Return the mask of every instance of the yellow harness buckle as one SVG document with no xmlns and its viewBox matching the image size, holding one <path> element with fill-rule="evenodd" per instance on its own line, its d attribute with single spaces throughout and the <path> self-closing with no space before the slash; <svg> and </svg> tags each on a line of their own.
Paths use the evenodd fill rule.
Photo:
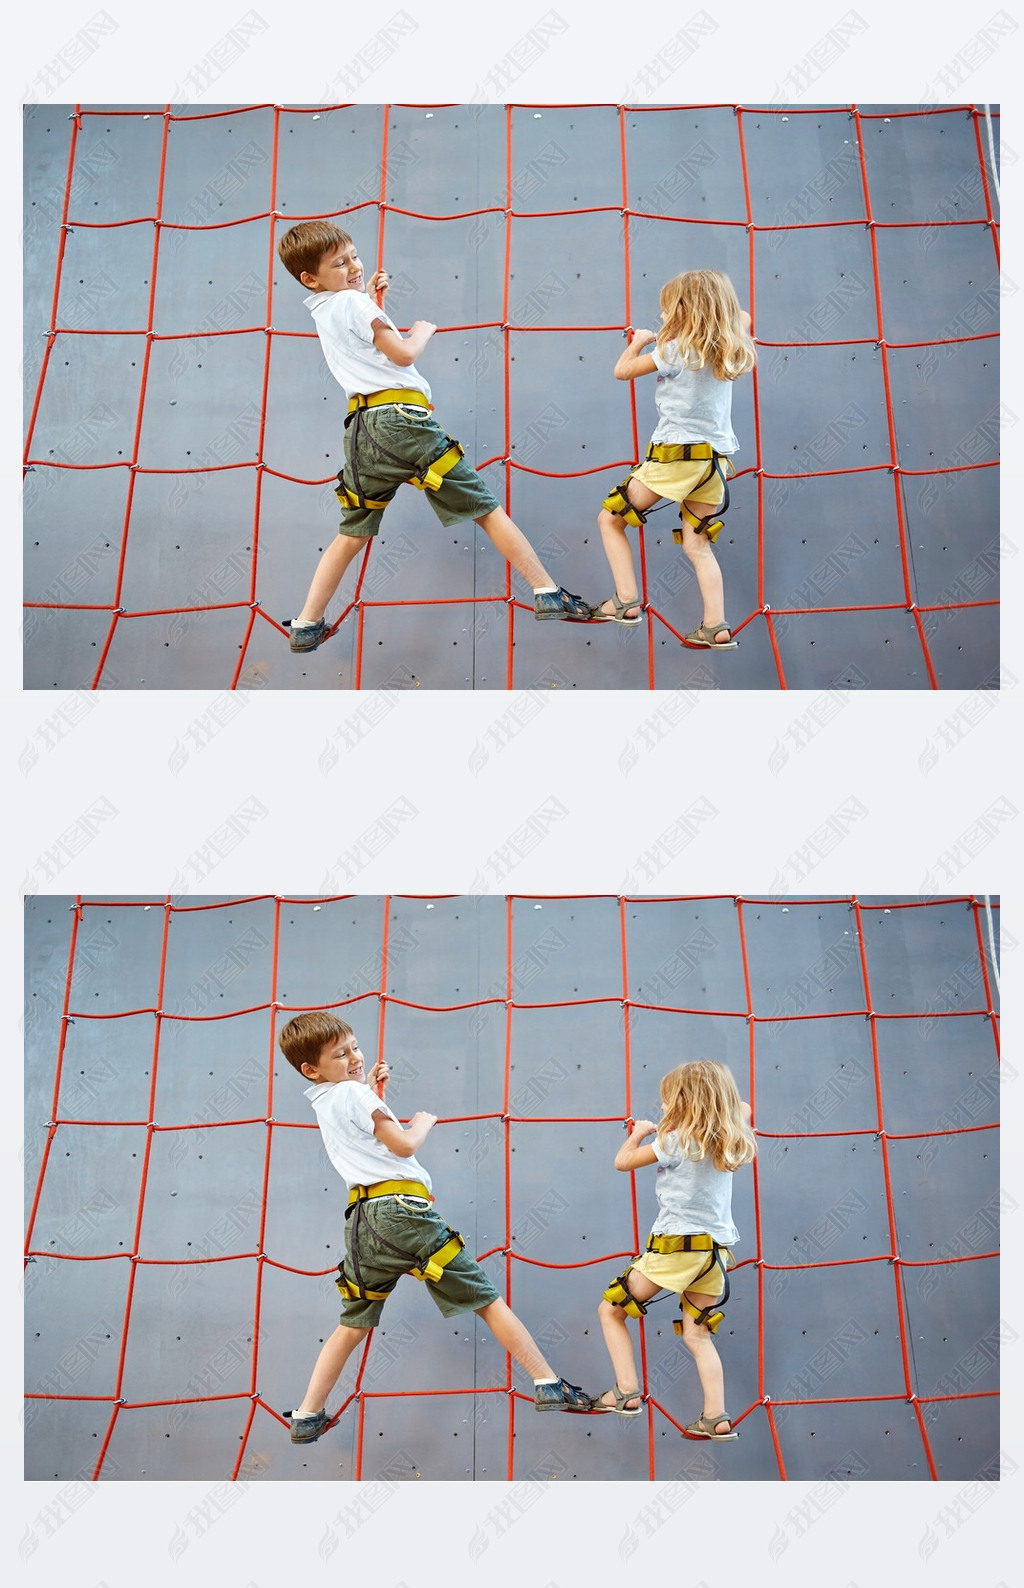
<svg viewBox="0 0 1024 1588">
<path fill-rule="evenodd" d="M 447 450 L 426 469 L 422 476 L 411 476 L 409 483 L 422 490 L 438 490 L 444 478 L 459 462 L 465 453 L 460 443 L 448 437 L 450 444 Z"/>
<path fill-rule="evenodd" d="M 436 1283 L 440 1279 L 445 1268 L 458 1254 L 463 1248 L 465 1243 L 459 1233 L 454 1231 L 450 1239 L 419 1266 L 409 1270 L 413 1277 L 422 1281 L 429 1280 Z"/>
</svg>

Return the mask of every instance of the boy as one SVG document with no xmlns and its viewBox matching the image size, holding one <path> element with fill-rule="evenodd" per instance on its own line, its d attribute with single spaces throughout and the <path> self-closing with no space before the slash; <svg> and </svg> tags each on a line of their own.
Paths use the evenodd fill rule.
<svg viewBox="0 0 1024 1588">
<path fill-rule="evenodd" d="M 535 618 L 589 621 L 591 606 L 553 583 L 530 543 L 508 516 L 484 481 L 462 458 L 462 448 L 430 418 L 430 388 L 413 364 L 438 327 L 427 321 L 415 321 L 406 339 L 376 303 L 375 293 L 388 291 L 387 272 L 378 269 L 364 287 L 363 268 L 350 235 L 325 220 L 298 223 L 280 240 L 278 252 L 287 270 L 311 292 L 307 299 L 328 365 L 349 399 L 344 465 L 337 494 L 344 510 L 338 538 L 324 551 L 299 616 L 286 622 L 292 651 L 313 651 L 328 635 L 325 610 L 350 562 L 378 530 L 384 510 L 402 482 L 411 480 L 423 489 L 442 526 L 474 518 L 500 552 L 533 588 Z"/>
<path fill-rule="evenodd" d="M 364 1059 L 351 1028 L 330 1012 L 316 1011 L 296 1016 L 280 1031 L 279 1044 L 289 1062 L 312 1083 L 306 1093 L 316 1111 L 325 1149 L 349 1188 L 344 1258 L 337 1283 L 344 1299 L 341 1324 L 323 1346 L 301 1405 L 287 1414 L 293 1443 L 316 1441 L 330 1424 L 324 1405 L 352 1352 L 379 1321 L 385 1301 L 404 1272 L 426 1280 L 428 1292 L 444 1317 L 474 1310 L 497 1339 L 535 1381 L 535 1408 L 589 1412 L 592 1398 L 553 1373 L 534 1341 L 476 1262 L 462 1248 L 462 1239 L 431 1210 L 430 1178 L 414 1155 L 437 1120 L 431 1113 L 416 1112 L 406 1129 L 366 1082 Z M 382 1059 L 370 1071 L 370 1081 L 388 1083 L 388 1068 Z"/>
</svg>

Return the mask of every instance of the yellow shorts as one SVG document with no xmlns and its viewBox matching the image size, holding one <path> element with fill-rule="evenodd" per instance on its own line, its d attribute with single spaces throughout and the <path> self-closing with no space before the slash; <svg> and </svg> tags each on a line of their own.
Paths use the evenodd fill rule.
<svg viewBox="0 0 1024 1588">
<path fill-rule="evenodd" d="M 718 472 L 713 472 L 710 479 L 702 486 L 698 484 L 707 472 L 710 460 L 698 460 L 689 462 L 643 462 L 631 472 L 630 478 L 636 479 L 660 496 L 680 503 L 689 498 L 715 506 L 723 500 L 724 488 Z M 723 456 L 721 462 L 727 476 L 731 478 L 735 473 L 731 460 Z"/>
<path fill-rule="evenodd" d="M 637 1271 L 662 1288 L 680 1294 L 689 1289 L 697 1289 L 699 1293 L 717 1296 L 722 1294 L 721 1272 L 717 1265 L 713 1266 L 697 1287 L 696 1281 L 711 1255 L 708 1251 L 661 1253 L 651 1251 L 643 1253 L 631 1266 L 631 1271 Z M 728 1268 L 734 1267 L 734 1257 L 729 1249 L 720 1246 L 720 1255 Z"/>
</svg>

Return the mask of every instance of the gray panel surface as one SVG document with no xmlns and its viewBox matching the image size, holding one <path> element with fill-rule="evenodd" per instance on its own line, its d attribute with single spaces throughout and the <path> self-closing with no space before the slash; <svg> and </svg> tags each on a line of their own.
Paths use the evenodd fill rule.
<svg viewBox="0 0 1024 1588">
<path fill-rule="evenodd" d="M 28 899 L 26 907 L 26 1185 L 32 1220 L 26 1281 L 26 1474 L 33 1479 L 474 1479 L 915 1480 L 958 1480 L 992 1474 L 998 1442 L 998 1037 L 984 977 L 985 923 L 981 900 L 550 898 L 421 898 L 106 900 Z M 601 1293 L 645 1240 L 656 1209 L 654 1174 L 613 1171 L 626 1117 L 657 1119 L 661 1076 L 690 1056 L 723 1058 L 754 1105 L 759 1157 L 734 1179 L 733 1212 L 741 1236 L 719 1346 L 740 1440 L 722 1452 L 679 1436 L 700 1408 L 696 1369 L 672 1328 L 678 1304 L 663 1292 L 641 1325 L 651 1419 L 536 1416 L 530 1382 L 472 1315 L 442 1320 L 425 1285 L 402 1279 L 365 1351 L 356 1351 L 328 1404 L 340 1421 L 317 1445 L 293 1447 L 277 1414 L 295 1404 L 320 1346 L 335 1327 L 345 1191 L 323 1148 L 301 1081 L 276 1048 L 275 1032 L 294 1010 L 327 1005 L 353 1020 L 368 1061 L 388 1057 L 396 1113 L 428 1108 L 440 1119 L 423 1152 L 442 1215 L 452 1223 L 558 1371 L 596 1394 L 612 1377 L 596 1314 Z M 70 967 L 69 1018 L 61 1051 L 63 1001 Z"/>
<path fill-rule="evenodd" d="M 901 689 L 998 687 L 998 268 L 987 195 L 993 192 L 970 108 L 770 107 L 461 106 L 217 107 L 166 116 L 163 107 L 87 107 L 76 126 L 72 107 L 31 106 L 25 120 L 25 381 L 32 426 L 25 494 L 25 687 L 314 689 Z M 420 493 L 400 489 L 366 565 L 356 606 L 357 562 L 328 611 L 340 628 L 315 654 L 291 655 L 281 621 L 297 610 L 339 519 L 333 488 L 342 453 L 344 400 L 320 353 L 300 289 L 276 259 L 276 242 L 295 219 L 328 215 L 352 230 L 367 267 L 390 269 L 389 311 L 402 327 L 425 317 L 440 327 L 420 360 L 442 426 L 459 439 L 557 580 L 596 604 L 611 583 L 595 520 L 602 501 L 646 446 L 656 418 L 652 382 L 616 383 L 610 376 L 628 323 L 658 327 L 658 289 L 683 268 L 723 268 L 754 313 L 759 369 L 736 385 L 733 419 L 740 446 L 730 512 L 716 546 L 738 649 L 719 658 L 681 643 L 702 617 L 693 569 L 671 536 L 675 507 L 658 508 L 642 532 L 649 616 L 641 628 L 534 622 L 525 583 L 515 574 L 509 611 L 505 562 L 473 523 L 442 531 Z M 66 189 L 69 219 L 53 308 Z"/>
</svg>

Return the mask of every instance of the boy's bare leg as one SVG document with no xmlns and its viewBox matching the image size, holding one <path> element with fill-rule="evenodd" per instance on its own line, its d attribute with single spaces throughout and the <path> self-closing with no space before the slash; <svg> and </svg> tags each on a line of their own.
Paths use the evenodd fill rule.
<svg viewBox="0 0 1024 1588">
<path fill-rule="evenodd" d="M 326 609 L 351 561 L 367 546 L 367 537 L 338 534 L 324 551 L 313 577 L 305 603 L 296 621 L 303 622 L 316 622 L 324 618 Z"/>
<path fill-rule="evenodd" d="M 621 516 L 602 508 L 597 518 L 604 548 L 614 580 L 616 593 L 621 601 L 637 596 L 638 591 L 631 548 L 627 537 L 625 521 Z M 626 489 L 629 500 L 643 512 L 659 500 L 657 494 L 638 481 L 632 479 Z M 635 606 L 630 606 L 623 615 L 627 617 L 638 616 L 642 608 L 638 598 Z M 612 601 L 606 601 L 601 604 L 600 611 L 610 616 L 614 610 Z"/>
<path fill-rule="evenodd" d="M 557 582 L 551 578 L 530 543 L 502 508 L 498 508 L 476 521 L 489 537 L 496 548 L 515 570 L 519 572 L 533 590 L 549 587 L 558 588 Z"/>
<path fill-rule="evenodd" d="M 732 1425 L 721 1415 L 725 1406 L 723 1369 L 711 1332 L 703 1325 L 699 1325 L 684 1309 L 682 1316 L 684 1341 L 694 1357 L 704 1397 L 703 1414 L 708 1418 L 717 1417 L 716 1431 L 728 1432 Z M 687 1292 L 687 1297 L 699 1310 L 712 1304 L 719 1298 L 701 1293 Z"/>
<path fill-rule="evenodd" d="M 301 1405 L 294 1410 L 293 1417 L 313 1416 L 325 1408 L 327 1398 L 340 1376 L 349 1357 L 370 1331 L 366 1328 L 355 1328 L 339 1325 L 323 1346 Z"/>
<path fill-rule="evenodd" d="M 529 1332 L 503 1300 L 497 1299 L 483 1308 L 477 1309 L 477 1314 L 492 1332 L 496 1339 L 533 1380 L 558 1377 L 544 1358 Z"/>
<path fill-rule="evenodd" d="M 711 543 L 705 534 L 698 532 L 684 518 L 682 525 L 684 551 L 693 565 L 704 604 L 703 625 L 708 628 L 724 622 L 724 594 L 722 576 Z M 706 517 L 714 515 L 716 509 L 707 503 L 693 500 L 685 503 L 696 516 Z M 732 637 L 727 629 L 715 637 L 715 644 L 724 643 Z"/>
</svg>

